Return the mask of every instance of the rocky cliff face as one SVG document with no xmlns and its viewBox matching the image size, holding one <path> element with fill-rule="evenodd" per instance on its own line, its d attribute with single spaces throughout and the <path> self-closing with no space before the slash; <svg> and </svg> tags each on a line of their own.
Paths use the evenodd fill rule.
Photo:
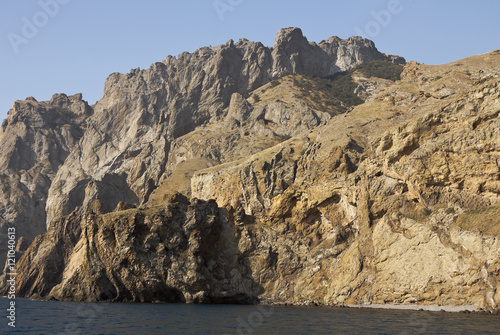
<svg viewBox="0 0 500 335">
<path fill-rule="evenodd" d="M 255 302 L 261 287 L 252 279 L 249 264 L 240 252 L 237 244 L 239 232 L 228 220 L 227 213 L 218 207 L 215 201 L 190 201 L 183 196 L 178 194 L 169 198 L 165 207 L 142 210 L 132 209 L 104 215 L 100 214 L 101 204 L 96 200 L 87 214 L 79 216 L 74 213 L 61 220 L 46 234 L 37 238 L 27 252 L 28 257 L 23 257 L 19 267 L 31 267 L 30 276 L 21 278 L 19 293 L 25 296 L 39 296 L 65 300 L 94 301 L 112 300 L 117 301 L 152 302 L 157 301 L 199 303 Z M 46 268 L 47 262 L 53 263 L 53 268 Z"/>
<path fill-rule="evenodd" d="M 103 211 L 111 211 L 122 201 L 139 204 L 147 202 L 155 189 L 172 174 L 172 168 L 177 166 L 171 159 L 170 148 L 180 148 L 174 141 L 201 126 L 216 123 L 226 117 L 233 94 L 251 91 L 269 82 L 273 76 L 291 72 L 315 75 L 328 75 L 372 59 L 385 59 L 401 63 L 404 59 L 379 53 L 371 41 L 355 38 L 344 40 L 332 38 L 319 44 L 309 43 L 298 28 L 289 28 L 278 31 L 274 48 L 265 47 L 260 43 L 242 39 L 236 43 L 230 41 L 224 45 L 200 48 L 193 53 L 183 53 L 176 57 L 171 56 L 145 70 L 134 69 L 128 74 L 113 73 L 106 81 L 103 98 L 92 108 L 80 96 L 55 95 L 51 101 L 39 103 L 32 99 L 16 102 L 2 126 L 0 142 L 1 168 L 0 228 L 10 225 L 17 227 L 19 237 L 25 237 L 25 242 L 29 242 L 59 218 L 79 207 L 84 214 L 94 199 L 103 199 Z M 308 117 L 314 119 L 302 131 L 326 120 L 324 116 L 318 116 L 302 107 Z M 309 66 L 320 53 L 327 67 Z M 208 163 L 203 160 L 201 167 L 222 162 L 226 159 L 218 155 Z M 297 129 L 289 127 L 277 134 L 292 133 Z M 261 137 L 269 136 L 270 131 L 261 128 Z M 257 148 L 276 145 L 276 139 Z M 6 253 L 0 248 L 2 264 Z M 240 108 L 236 100 L 232 110 Z M 283 63 L 289 56 L 295 58 Z"/>
<path fill-rule="evenodd" d="M 379 53 L 371 41 L 355 38 L 344 40 L 333 38 L 318 44 L 307 42 L 300 29 L 290 28 L 278 31 L 274 48 L 267 48 L 260 44 L 241 39 L 237 44 L 230 40 L 226 45 L 210 48 L 201 48 L 192 54 L 182 53 L 177 58 L 171 57 L 144 70 L 134 70 L 128 74 L 112 74 L 106 81 L 103 98 L 95 105 L 95 113 L 81 141 L 60 169 L 49 192 L 47 204 L 47 224 L 79 207 L 86 209 L 93 200 L 106 198 L 105 206 L 108 211 L 113 209 L 119 201 L 142 203 L 148 201 L 152 192 L 169 173 L 166 169 L 172 141 L 193 131 L 198 126 L 218 121 L 226 116 L 234 93 L 242 93 L 253 90 L 267 83 L 274 76 L 289 72 L 326 76 L 368 60 L 387 59 L 397 62 L 405 62 L 402 58 Z M 322 63 L 324 67 L 311 65 Z M 237 105 L 232 110 L 241 108 Z"/>
<path fill-rule="evenodd" d="M 371 41 L 355 38 L 344 40 L 334 37 L 319 43 L 309 43 L 298 28 L 279 31 L 273 49 L 246 40 L 171 57 L 146 69 L 108 77 L 103 98 L 92 109 L 78 97 L 55 96 L 50 103 L 21 102 L 23 111 L 53 108 L 64 132 L 49 132 L 51 142 L 61 153 L 57 159 L 47 153 L 42 203 L 38 229 L 46 222 L 48 231 L 35 239 L 18 264 L 18 289 L 21 296 L 90 301 L 249 302 L 292 303 L 315 301 L 328 304 L 403 303 L 446 305 L 470 305 L 491 310 L 500 304 L 499 220 L 500 178 L 499 51 L 441 66 L 427 66 L 413 62 L 406 65 L 401 81 L 394 83 L 373 78 L 357 78 L 358 91 L 367 101 L 344 114 L 325 102 L 331 98 L 303 84 L 314 81 L 309 76 L 327 76 L 366 61 L 384 59 L 400 64 L 403 59 L 378 53 Z M 31 169 L 26 158 L 12 160 L 19 151 L 25 156 L 34 141 L 29 141 L 6 160 L 11 166 L 5 177 Z M 6 220 L 4 224 L 25 224 L 31 212 L 17 221 Z M 3 128 L 15 131 L 13 119 Z M 2 147 L 9 143 L 5 136 L 1 138 Z"/>
<path fill-rule="evenodd" d="M 81 95 L 67 96 L 63 94 L 57 94 L 48 102 L 37 102 L 33 97 L 23 101 L 15 102 L 0 130 L 0 260 L 4 265 L 7 251 L 7 229 L 9 225 L 15 227 L 18 238 L 22 237 L 25 242 L 29 243 L 39 234 L 45 232 L 46 220 L 45 207 L 48 193 L 51 183 L 59 168 L 83 135 L 86 128 L 86 121 L 93 113 L 92 108 L 83 100 Z"/>
<path fill-rule="evenodd" d="M 295 137 L 261 154 L 244 159 L 232 165 L 215 167 L 197 172 L 192 179 L 192 196 L 203 199 L 217 199 L 219 205 L 239 209 L 239 217 L 256 221 L 257 225 L 244 225 L 251 235 L 248 252 L 254 276 L 264 289 L 261 298 L 271 302 L 314 300 L 338 304 L 381 303 L 409 303 L 447 305 L 471 305 L 486 309 L 499 308 L 499 265 L 500 247 L 497 230 L 500 225 L 498 213 L 500 169 L 498 157 L 500 141 L 499 73 L 500 53 L 496 52 L 443 66 L 425 66 L 412 62 L 406 66 L 401 82 L 381 90 L 367 102 L 346 115 L 337 116 L 311 133 Z M 276 261 L 262 263 L 268 250 L 274 250 Z"/>
</svg>

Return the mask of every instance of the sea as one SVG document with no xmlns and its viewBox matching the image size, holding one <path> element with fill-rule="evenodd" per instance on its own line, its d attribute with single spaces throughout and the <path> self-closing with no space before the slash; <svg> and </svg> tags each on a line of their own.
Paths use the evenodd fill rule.
<svg viewBox="0 0 500 335">
<path fill-rule="evenodd" d="M 128 335 L 165 334 L 350 334 L 500 334 L 500 316 L 483 313 L 458 313 L 348 308 L 314 307 L 280 307 L 245 305 L 208 305 L 174 304 L 120 303 L 81 303 L 46 301 L 33 301 L 25 299 L 15 299 L 15 327 L 8 326 L 9 300 L 1 297 L 0 304 L 3 315 L 0 330 L 3 334 L 55 334 L 59 335 L 94 334 L 124 334 Z"/>
</svg>

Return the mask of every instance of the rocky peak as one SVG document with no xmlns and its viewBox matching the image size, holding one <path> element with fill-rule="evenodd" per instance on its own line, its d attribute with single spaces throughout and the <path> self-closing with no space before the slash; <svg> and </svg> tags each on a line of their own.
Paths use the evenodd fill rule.
<svg viewBox="0 0 500 335">
<path fill-rule="evenodd" d="M 318 44 L 308 41 L 303 35 L 301 29 L 297 28 L 286 28 L 281 30 L 276 34 L 275 45 L 272 52 L 273 62 L 273 76 L 279 76 L 288 73 L 296 73 L 322 77 L 332 75 L 340 71 L 345 71 L 364 62 L 375 60 L 388 60 L 403 65 L 406 61 L 402 57 L 383 54 L 377 50 L 373 41 L 359 37 L 351 37 L 346 40 L 334 36 L 322 41 Z"/>
<path fill-rule="evenodd" d="M 288 49 L 288 48 L 292 49 L 297 46 L 301 46 L 308 45 L 308 41 L 303 35 L 301 28 L 290 27 L 292 28 L 284 28 L 279 30 L 276 35 L 274 46 L 276 48 Z"/>
<path fill-rule="evenodd" d="M 273 63 L 273 75 L 274 77 L 288 73 L 310 74 L 311 70 L 309 68 L 314 59 L 310 58 L 316 56 L 314 50 L 302 33 L 301 29 L 297 28 L 285 28 L 278 31 L 272 53 Z M 319 69 L 314 72 L 320 72 L 324 69 Z"/>
<path fill-rule="evenodd" d="M 79 116 L 83 116 L 87 117 L 93 114 L 93 110 L 83 98 L 82 94 L 80 93 L 74 95 L 68 96 L 63 93 L 61 94 L 54 94 L 50 101 L 48 103 L 49 105 L 56 106 L 63 109 L 69 110 Z"/>
<path fill-rule="evenodd" d="M 110 201 L 106 209 L 112 208 L 121 201 L 145 204 L 153 191 L 168 174 L 167 166 L 172 165 L 170 152 L 174 141 L 200 128 L 230 119 L 231 127 L 239 122 L 254 125 L 261 135 L 278 134 L 284 138 L 324 123 L 328 118 L 303 106 L 286 106 L 278 102 L 252 109 L 242 97 L 245 92 L 253 91 L 269 83 L 273 77 L 287 73 L 321 76 L 326 76 L 352 67 L 364 61 L 388 58 L 371 46 L 333 38 L 319 44 L 308 42 L 298 27 L 279 30 L 273 49 L 260 43 L 241 39 L 236 43 L 232 40 L 218 46 L 201 48 L 192 53 L 184 52 L 176 57 L 169 56 L 145 69 L 133 69 L 127 74 L 114 73 L 109 76 L 104 87 L 104 95 L 92 109 L 80 95 L 55 94 L 48 103 L 29 100 L 17 103 L 16 112 L 11 112 L 3 130 L 16 123 L 17 131 L 12 128 L 11 139 L 0 142 L 0 154 L 9 161 L 13 171 L 28 170 L 36 166 L 50 167 L 43 175 L 47 177 L 37 197 L 44 200 L 40 202 L 27 192 L 25 201 L 29 198 L 38 212 L 30 211 L 7 220 L 16 224 L 30 226 L 36 214 L 38 228 L 45 220 L 49 224 L 79 208 L 84 211 L 97 199 Z M 220 162 L 224 160 L 223 155 L 214 154 L 209 160 L 215 157 Z M 35 164 L 46 160 L 46 165 Z M 17 207 L 22 208 L 22 202 L 18 201 Z M 46 145 L 39 145 L 40 141 L 46 141 Z M 47 150 L 38 153 L 39 147 Z M 243 105 L 247 110 L 237 110 Z M 230 108 L 232 96 L 234 108 Z"/>
<path fill-rule="evenodd" d="M 23 238 L 26 243 L 31 243 L 35 236 L 44 231 L 46 222 L 45 205 L 51 182 L 58 170 L 68 155 L 82 136 L 86 127 L 86 121 L 93 112 L 92 108 L 82 98 L 81 94 L 70 96 L 63 94 L 55 94 L 50 101 L 38 102 L 34 97 L 29 97 L 25 100 L 15 102 L 0 130 L 0 261 L 5 261 L 6 249 L 7 226 L 16 226 L 16 232 L 19 238 Z"/>
</svg>

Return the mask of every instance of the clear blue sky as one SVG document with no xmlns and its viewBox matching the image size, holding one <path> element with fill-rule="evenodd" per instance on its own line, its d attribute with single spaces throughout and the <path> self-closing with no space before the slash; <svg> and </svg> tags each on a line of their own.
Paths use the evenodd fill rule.
<svg viewBox="0 0 500 335">
<path fill-rule="evenodd" d="M 92 104 L 101 98 L 105 79 L 112 72 L 128 72 L 133 68 L 145 68 L 169 55 L 177 55 L 184 51 L 192 52 L 198 47 L 225 43 L 229 39 L 237 40 L 242 37 L 272 46 L 276 32 L 283 27 L 298 26 L 310 41 L 320 41 L 334 35 L 344 38 L 360 34 L 373 40 L 380 51 L 401 55 L 407 59 L 432 64 L 446 63 L 475 54 L 485 53 L 500 48 L 500 1 L 492 0 L 369 0 L 350 1 L 246 0 L 33 0 L 9 0 L 0 3 L 0 61 L 1 66 L 0 116 L 3 120 L 15 100 L 33 96 L 40 101 L 50 99 L 53 93 L 81 94 Z M 58 8 L 52 6 L 57 1 Z"/>
</svg>

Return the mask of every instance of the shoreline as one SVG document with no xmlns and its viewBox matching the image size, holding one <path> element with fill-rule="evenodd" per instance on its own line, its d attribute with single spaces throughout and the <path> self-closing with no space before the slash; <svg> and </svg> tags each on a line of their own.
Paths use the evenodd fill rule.
<svg viewBox="0 0 500 335">
<path fill-rule="evenodd" d="M 247 305 L 282 307 L 311 307 L 342 308 L 365 309 L 392 310 L 415 311 L 437 312 L 458 313 L 482 313 L 495 315 L 500 314 L 500 309 L 490 310 L 479 309 L 476 305 L 447 306 L 433 305 L 422 305 L 390 304 L 351 304 L 339 305 L 320 303 L 322 302 L 309 301 L 301 303 L 274 302 L 263 301 L 263 302 Z M 167 302 L 119 302 L 101 301 L 97 302 L 45 299 L 37 297 L 25 298 L 27 297 L 20 297 L 18 298 L 34 301 L 42 301 L 84 303 L 140 303 L 146 303 L 161 304 Z M 8 298 L 5 296 L 1 296 L 1 298 Z M 232 305 L 230 304 L 221 304 L 224 305 Z"/>
<path fill-rule="evenodd" d="M 262 301 L 258 305 L 281 307 L 310 307 L 343 308 L 366 309 L 391 310 L 416 311 L 436 312 L 459 313 L 482 313 L 496 315 L 500 315 L 500 309 L 490 310 L 481 309 L 474 305 L 445 306 L 439 305 L 398 304 L 338 304 L 340 305 L 332 304 L 327 304 L 316 301 L 306 301 L 298 303 L 276 302 Z"/>
<path fill-rule="evenodd" d="M 484 312 L 488 313 L 489 311 L 484 310 L 480 310 L 474 305 L 452 306 L 426 305 L 409 305 L 387 304 L 362 304 L 358 305 L 345 305 L 345 307 L 352 308 L 375 309 L 400 310 L 423 311 L 438 312 L 461 313 L 467 312 L 474 313 L 480 313 Z"/>
</svg>

